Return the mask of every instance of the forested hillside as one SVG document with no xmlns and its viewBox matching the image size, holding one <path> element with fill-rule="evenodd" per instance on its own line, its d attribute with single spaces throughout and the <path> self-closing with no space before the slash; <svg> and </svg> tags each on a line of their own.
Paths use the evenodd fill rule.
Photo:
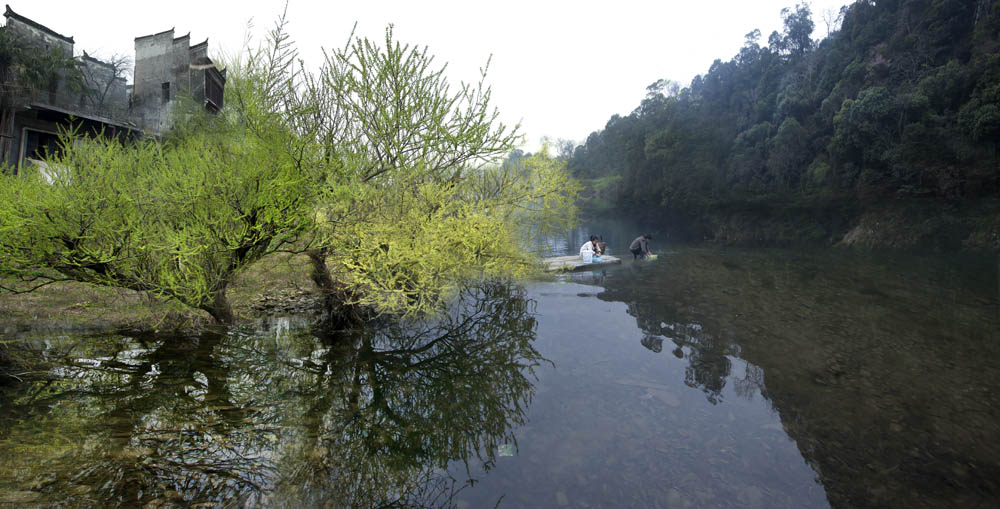
<svg viewBox="0 0 1000 509">
<path fill-rule="evenodd" d="M 595 132 L 572 154 L 570 169 L 588 184 L 599 202 L 659 224 L 666 233 L 731 241 L 794 241 L 805 239 L 902 247 L 921 245 L 998 249 L 1000 226 L 996 204 L 1000 189 L 997 147 L 1000 134 L 1000 0 L 862 0 L 841 9 L 841 26 L 817 43 L 813 38 L 815 23 L 807 4 L 783 10 L 784 28 L 764 39 L 758 29 L 749 33 L 740 52 L 727 62 L 717 61 L 684 89 L 663 79 L 649 86 L 647 97 L 628 117 L 613 116 L 602 131 Z"/>
</svg>

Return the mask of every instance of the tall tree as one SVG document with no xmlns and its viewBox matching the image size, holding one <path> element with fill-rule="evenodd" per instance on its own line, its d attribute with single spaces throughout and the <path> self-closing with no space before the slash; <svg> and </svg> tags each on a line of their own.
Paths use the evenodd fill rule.
<svg viewBox="0 0 1000 509">
<path fill-rule="evenodd" d="M 993 199 L 1000 193 L 1000 174 L 996 173 L 1000 124 L 997 107 L 1000 78 L 999 42 L 1000 12 L 992 3 L 948 0 L 903 0 L 882 2 L 856 1 L 831 18 L 829 36 L 817 44 L 810 38 L 814 28 L 808 4 L 782 10 L 783 28 L 770 35 L 767 46 L 761 47 L 759 30 L 748 33 L 744 46 L 729 62 L 715 61 L 705 75 L 698 76 L 671 102 L 656 106 L 655 95 L 645 98 L 629 117 L 612 117 L 603 130 L 591 134 L 569 162 L 575 174 L 592 180 L 619 179 L 614 194 L 605 198 L 629 212 L 664 211 L 686 215 L 693 222 L 720 224 L 720 215 L 750 207 L 759 212 L 787 218 L 784 207 L 794 206 L 803 211 L 839 203 L 868 204 L 888 198 Z M 858 207 L 844 205 L 836 212 L 822 209 L 824 216 L 857 214 Z M 850 223 L 851 217 L 842 217 L 838 224 Z"/>
<path fill-rule="evenodd" d="M 326 87 L 323 94 L 334 99 L 342 118 L 336 132 L 323 136 L 335 141 L 331 146 L 337 162 L 329 168 L 324 187 L 327 194 L 320 209 L 322 240 L 309 253 L 314 266 L 313 279 L 333 297 L 334 311 L 343 318 L 356 317 L 359 310 L 409 313 L 430 311 L 452 291 L 456 281 L 469 276 L 496 275 L 501 272 L 524 273 L 531 263 L 519 247 L 526 236 L 540 233 L 530 223 L 549 224 L 548 218 L 568 219 L 562 211 L 569 210 L 575 190 L 561 164 L 526 164 L 527 172 L 505 173 L 497 165 L 520 138 L 516 129 L 499 123 L 497 110 L 490 105 L 491 91 L 485 83 L 489 62 L 481 71 L 480 81 L 451 89 L 443 66 L 438 67 L 426 49 L 395 42 L 390 25 L 382 43 L 359 38 L 328 54 L 319 78 Z M 497 185 L 484 193 L 484 183 Z M 491 179 L 499 173 L 510 179 Z M 525 213 L 510 213 L 515 206 Z"/>
</svg>

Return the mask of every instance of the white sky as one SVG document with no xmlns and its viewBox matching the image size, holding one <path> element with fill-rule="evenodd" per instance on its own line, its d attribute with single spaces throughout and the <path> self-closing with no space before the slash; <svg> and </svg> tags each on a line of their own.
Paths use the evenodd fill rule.
<svg viewBox="0 0 1000 509">
<path fill-rule="evenodd" d="M 381 41 L 387 24 L 392 22 L 396 40 L 427 47 L 439 65 L 448 64 L 448 79 L 456 88 L 461 80 L 474 80 L 491 54 L 492 61 L 487 81 L 493 88 L 493 102 L 506 123 L 520 122 L 527 141 L 526 150 L 534 150 L 541 136 L 584 141 L 591 132 L 602 129 L 611 115 L 631 113 L 645 95 L 645 87 L 663 77 L 687 86 L 695 75 L 705 73 L 714 59 L 729 60 L 740 50 L 746 33 L 759 27 L 764 46 L 771 31 L 781 29 L 780 9 L 793 6 L 796 0 L 661 0 L 573 1 L 551 0 L 488 2 L 454 0 L 400 1 L 393 0 L 317 1 L 291 0 L 289 7 L 290 31 L 307 63 L 320 63 L 322 47 L 343 46 L 355 21 L 358 34 Z M 283 10 L 283 1 L 170 0 L 163 2 L 133 1 L 7 0 L 14 11 L 75 40 L 78 55 L 82 50 L 102 58 L 116 53 L 134 56 L 133 38 L 175 28 L 177 37 L 190 32 L 192 44 L 208 38 L 210 55 L 237 51 L 242 45 L 249 20 L 253 20 L 252 35 L 262 38 Z M 823 11 L 836 10 L 849 0 L 812 0 L 814 39 L 827 35 Z"/>
</svg>

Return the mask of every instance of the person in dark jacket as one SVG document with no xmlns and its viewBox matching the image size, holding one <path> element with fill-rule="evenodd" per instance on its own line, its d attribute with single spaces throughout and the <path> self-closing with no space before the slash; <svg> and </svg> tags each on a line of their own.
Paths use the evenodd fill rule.
<svg viewBox="0 0 1000 509">
<path fill-rule="evenodd" d="M 648 246 L 649 241 L 652 240 L 652 235 L 647 233 L 636 238 L 630 245 L 630 250 L 634 256 L 634 259 L 642 259 L 651 254 L 652 254 Z"/>
</svg>

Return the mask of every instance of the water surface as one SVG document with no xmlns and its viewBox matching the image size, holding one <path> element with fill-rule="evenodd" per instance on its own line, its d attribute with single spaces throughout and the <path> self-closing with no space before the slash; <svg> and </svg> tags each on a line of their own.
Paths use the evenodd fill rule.
<svg viewBox="0 0 1000 509">
<path fill-rule="evenodd" d="M 50 373 L 0 392 L 0 504 L 29 505 L 275 506 L 638 507 L 993 507 L 1000 498 L 1000 450 L 997 271 L 996 259 L 923 257 L 824 251 L 684 248 L 653 242 L 661 259 L 529 284 L 491 283 L 468 289 L 445 318 L 427 323 L 396 324 L 350 333 L 319 330 L 304 320 L 274 319 L 226 332 L 193 336 L 71 335 L 27 338 L 30 346 L 56 363 Z M 633 235 L 605 235 L 615 253 L 623 253 Z M 561 249 L 575 252 L 585 235 L 578 231 L 560 242 Z"/>
</svg>

